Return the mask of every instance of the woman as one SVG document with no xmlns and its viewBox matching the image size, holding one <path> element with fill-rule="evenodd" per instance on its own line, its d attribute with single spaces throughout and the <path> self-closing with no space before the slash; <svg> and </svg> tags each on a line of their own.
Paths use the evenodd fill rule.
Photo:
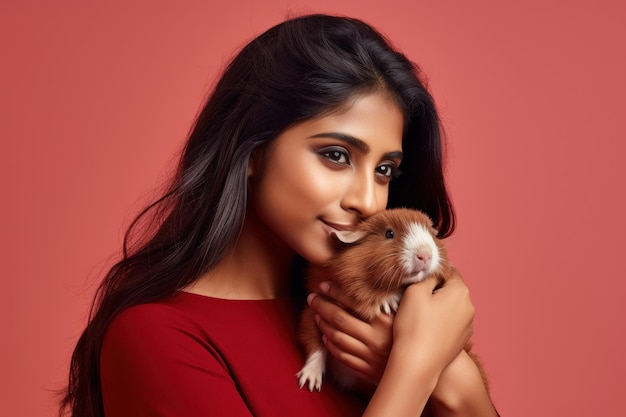
<svg viewBox="0 0 626 417">
<path fill-rule="evenodd" d="M 403 55 L 393 50 L 375 30 L 359 20 L 314 14 L 289 20 L 268 30 L 246 46 L 228 66 L 195 123 L 168 192 L 139 215 L 127 233 L 123 259 L 112 268 L 101 285 L 93 313 L 72 357 L 69 385 L 62 407 L 71 409 L 73 416 L 233 416 L 318 415 L 419 416 L 426 407 L 435 415 L 496 415 L 477 368 L 462 348 L 470 338 L 474 311 L 466 288 L 458 275 L 435 293 L 431 284 L 410 286 L 394 319 L 382 314 L 369 324 L 349 314 L 351 301 L 336 287 L 324 283 L 320 289 L 327 297 L 311 294 L 307 299 L 316 312 L 330 352 L 371 384 L 371 399 L 342 389 L 327 378 L 320 393 L 299 388 L 295 374 L 304 361 L 295 340 L 304 262 L 320 263 L 331 257 L 330 232 L 349 228 L 384 207 L 411 207 L 428 212 L 444 237 L 454 230 L 454 216 L 443 178 L 439 120 L 431 97 L 417 77 L 415 68 Z"/>
</svg>

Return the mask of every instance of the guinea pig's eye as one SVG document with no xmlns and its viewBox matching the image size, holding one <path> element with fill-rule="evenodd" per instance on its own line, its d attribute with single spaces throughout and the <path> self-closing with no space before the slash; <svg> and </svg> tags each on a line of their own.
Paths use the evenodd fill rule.
<svg viewBox="0 0 626 417">
<path fill-rule="evenodd" d="M 387 239 L 391 239 L 394 238 L 395 235 L 393 230 L 389 229 L 386 232 L 386 237 Z"/>
</svg>

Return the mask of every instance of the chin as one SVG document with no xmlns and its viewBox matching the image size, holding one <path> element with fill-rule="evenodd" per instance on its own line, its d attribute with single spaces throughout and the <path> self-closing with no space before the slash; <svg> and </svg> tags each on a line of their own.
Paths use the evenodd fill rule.
<svg viewBox="0 0 626 417">
<path fill-rule="evenodd" d="M 302 233 L 298 238 L 298 240 L 291 241 L 291 248 L 310 264 L 320 265 L 328 262 L 334 254 L 333 242 L 328 231 L 323 227 L 321 228 L 316 228 L 311 231 L 307 229 L 302 229 Z M 308 237 L 303 238 L 303 234 Z"/>
<path fill-rule="evenodd" d="M 315 248 L 315 250 L 307 251 L 302 251 L 301 255 L 308 263 L 316 265 L 320 265 L 326 263 L 330 260 L 333 255 L 333 253 L 330 248 Z"/>
</svg>

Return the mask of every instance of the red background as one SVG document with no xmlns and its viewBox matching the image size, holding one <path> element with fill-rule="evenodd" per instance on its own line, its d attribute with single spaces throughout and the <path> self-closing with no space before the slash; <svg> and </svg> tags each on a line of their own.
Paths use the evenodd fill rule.
<svg viewBox="0 0 626 417">
<path fill-rule="evenodd" d="M 450 253 L 471 287 L 477 308 L 475 346 L 484 358 L 493 383 L 493 397 L 503 416 L 557 416 L 623 415 L 623 391 L 626 386 L 624 283 L 626 184 L 624 125 L 626 13 L 623 1 L 411 1 L 251 0 L 162 2 L 152 1 L 12 1 L 0 4 L 0 112 L 2 216 L 2 264 L 0 370 L 0 416 L 48 416 L 54 413 L 52 391 L 62 386 L 71 350 L 85 322 L 91 296 L 106 266 L 118 252 L 124 228 L 167 173 L 197 111 L 220 69 L 237 48 L 290 13 L 327 12 L 352 15 L 372 22 L 425 70 L 449 137 L 449 178 L 459 216 L 458 232 L 450 241 Z"/>
</svg>

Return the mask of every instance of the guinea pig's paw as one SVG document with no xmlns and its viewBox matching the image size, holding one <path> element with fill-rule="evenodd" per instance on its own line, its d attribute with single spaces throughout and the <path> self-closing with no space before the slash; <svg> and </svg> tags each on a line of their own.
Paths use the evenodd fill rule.
<svg viewBox="0 0 626 417">
<path fill-rule="evenodd" d="M 321 391 L 322 380 L 325 370 L 326 352 L 323 350 L 318 350 L 307 358 L 307 360 L 304 366 L 296 375 L 299 381 L 299 387 L 302 388 L 306 383 L 309 390 L 310 391 L 316 390 Z"/>
<path fill-rule="evenodd" d="M 393 294 L 382 301 L 381 306 L 382 311 L 386 313 L 387 314 L 391 314 L 391 311 L 396 312 L 399 306 L 400 296 L 399 294 Z"/>
</svg>

